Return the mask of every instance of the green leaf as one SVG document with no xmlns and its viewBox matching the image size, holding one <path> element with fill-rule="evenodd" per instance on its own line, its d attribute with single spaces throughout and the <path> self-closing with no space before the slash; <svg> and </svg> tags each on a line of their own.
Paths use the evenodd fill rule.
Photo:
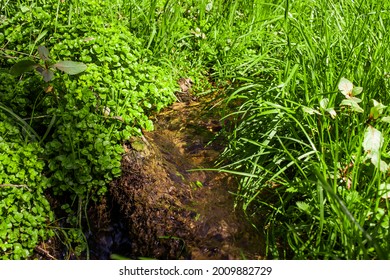
<svg viewBox="0 0 390 280">
<path fill-rule="evenodd" d="M 14 197 L 10 195 L 11 196 L 9 196 L 2 200 L 5 202 L 5 203 L 7 207 L 11 206 L 14 202 Z"/>
<path fill-rule="evenodd" d="M 19 243 L 14 243 L 13 246 L 14 252 L 18 252 L 22 250 L 22 245 Z"/>
<path fill-rule="evenodd" d="M 54 75 L 53 71 L 52 71 L 48 69 L 44 69 L 41 74 L 42 74 L 43 78 L 45 82 L 49 82 L 54 76 Z"/>
<path fill-rule="evenodd" d="M 321 113 L 317 110 L 304 106 L 302 106 L 302 108 L 303 112 L 307 113 L 311 115 L 316 114 L 321 115 Z"/>
<path fill-rule="evenodd" d="M 352 110 L 356 112 L 363 113 L 364 111 L 358 104 L 357 102 L 351 99 L 344 99 L 340 104 L 340 106 L 347 106 L 351 107 Z"/>
<path fill-rule="evenodd" d="M 195 181 L 196 186 L 200 188 L 204 186 L 203 185 L 202 182 L 198 181 Z"/>
<path fill-rule="evenodd" d="M 87 66 L 83 63 L 79 62 L 67 61 L 60 61 L 52 66 L 70 75 L 75 75 L 80 73 L 86 70 L 87 68 Z"/>
<path fill-rule="evenodd" d="M 111 171 L 114 176 L 119 176 L 121 173 L 121 168 L 116 167 L 111 170 L 113 171 Z"/>
<path fill-rule="evenodd" d="M 379 102 L 373 99 L 372 98 L 373 106 L 370 110 L 370 118 L 376 120 L 383 112 L 383 110 L 388 106 L 386 106 Z"/>
<path fill-rule="evenodd" d="M 23 218 L 23 214 L 19 212 L 15 212 L 17 213 L 14 213 L 14 217 L 17 222 L 21 222 L 21 221 Z"/>
<path fill-rule="evenodd" d="M 33 195 L 29 192 L 25 192 L 21 197 L 24 202 L 29 202 L 31 200 L 32 196 Z"/>
<path fill-rule="evenodd" d="M 6 237 L 8 233 L 6 229 L 5 228 L 1 228 L 0 231 L 0 239 L 5 239 L 5 237 Z"/>
<path fill-rule="evenodd" d="M 29 7 L 27 6 L 20 6 L 20 8 L 22 12 L 22 13 L 26 13 L 26 12 L 30 11 Z"/>
<path fill-rule="evenodd" d="M 28 258 L 30 254 L 29 250 L 27 249 L 23 249 L 21 253 L 21 254 L 23 258 L 24 259 Z"/>
<path fill-rule="evenodd" d="M 362 94 L 363 88 L 361 87 L 354 87 L 352 91 L 352 94 L 355 96 L 360 94 L 361 92 Z"/>
<path fill-rule="evenodd" d="M 39 35 L 35 41 L 35 44 L 41 40 L 48 32 L 48 30 L 46 29 L 42 31 Z M 38 46 L 38 50 L 39 52 L 39 48 Z"/>
<path fill-rule="evenodd" d="M 328 98 L 324 98 L 320 100 L 320 107 L 325 110 L 326 109 L 328 108 L 329 99 Z"/>
<path fill-rule="evenodd" d="M 381 118 L 382 123 L 383 122 L 390 123 L 390 117 L 388 116 Z"/>
<path fill-rule="evenodd" d="M 309 212 L 310 207 L 308 203 L 307 205 L 307 203 L 302 201 L 297 201 L 299 202 L 296 202 L 297 207 L 304 212 Z"/>
<path fill-rule="evenodd" d="M 379 187 L 379 194 L 381 197 L 387 199 L 385 198 L 390 198 L 390 184 L 388 183 L 382 183 Z"/>
<path fill-rule="evenodd" d="M 19 76 L 26 72 L 33 70 L 34 68 L 38 66 L 34 61 L 30 60 L 23 60 L 16 63 L 16 64 L 11 67 L 10 72 L 12 75 Z"/>
<path fill-rule="evenodd" d="M 50 59 L 49 56 L 49 51 L 46 47 L 42 46 L 38 46 L 38 51 L 39 55 L 42 60 L 47 61 Z"/>
<path fill-rule="evenodd" d="M 145 123 L 145 128 L 147 131 L 151 131 L 154 130 L 154 126 L 152 121 L 151 120 L 147 120 Z"/>
<path fill-rule="evenodd" d="M 352 102 L 360 103 L 362 100 L 356 97 L 352 96 L 347 99 L 354 101 Z"/>
</svg>

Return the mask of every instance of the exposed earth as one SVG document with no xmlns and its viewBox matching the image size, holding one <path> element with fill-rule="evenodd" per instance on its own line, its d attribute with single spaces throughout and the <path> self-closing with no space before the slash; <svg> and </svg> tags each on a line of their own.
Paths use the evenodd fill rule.
<svg viewBox="0 0 390 280">
<path fill-rule="evenodd" d="M 177 102 L 154 117 L 155 130 L 151 132 L 144 132 L 143 137 L 130 139 L 124 146 L 125 152 L 122 161 L 122 176 L 110 184 L 109 195 L 98 204 L 91 207 L 88 213 L 90 231 L 86 235 L 89 247 L 89 259 L 102 259 L 119 258 L 142 259 L 147 258 L 164 259 L 262 259 L 264 255 L 263 243 L 264 239 L 249 223 L 239 209 L 234 209 L 234 197 L 237 187 L 235 177 L 214 171 L 203 171 L 198 169 L 214 167 L 214 163 L 223 149 L 216 136 L 221 127 L 215 113 L 210 108 L 213 102 L 209 96 L 207 100 L 195 100 L 188 91 L 189 87 L 179 94 Z M 50 258 L 51 254 L 43 248 L 44 252 L 37 252 Z"/>
<path fill-rule="evenodd" d="M 200 102 L 187 98 L 186 102 L 178 102 L 155 117 L 155 131 L 145 132 L 143 138 L 133 139 L 125 145 L 126 154 L 123 158 L 122 164 L 123 176 L 111 184 L 110 191 L 115 202 L 120 205 L 120 212 L 128 228 L 131 244 L 131 255 L 135 257 L 148 257 L 162 259 L 257 259 L 262 257 L 261 237 L 238 211 L 234 209 L 234 197 L 230 192 L 235 193 L 237 185 L 234 178 L 224 173 L 208 171 L 190 171 L 196 169 L 212 167 L 222 148 L 217 141 L 210 142 L 220 128 L 219 122 L 210 117 L 211 110 L 204 108 L 208 102 Z"/>
</svg>

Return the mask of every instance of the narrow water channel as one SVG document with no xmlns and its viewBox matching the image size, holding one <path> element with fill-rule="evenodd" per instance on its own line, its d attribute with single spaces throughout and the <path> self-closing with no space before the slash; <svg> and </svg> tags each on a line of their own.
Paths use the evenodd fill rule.
<svg viewBox="0 0 390 280">
<path fill-rule="evenodd" d="M 131 259 L 262 259 L 264 255 L 264 239 L 248 222 L 239 208 L 234 210 L 234 194 L 237 189 L 236 179 L 228 174 L 201 170 L 214 167 L 214 163 L 223 149 L 223 141 L 215 140 L 217 134 L 221 127 L 217 117 L 206 105 L 211 99 L 195 101 L 190 98 L 185 101 L 177 102 L 154 117 L 155 131 L 144 133 L 143 137 L 129 139 L 124 145 L 125 153 L 122 160 L 122 176 L 110 184 L 108 195 L 99 204 L 91 205 L 88 212 L 88 226 L 85 226 L 89 254 L 81 257 L 102 260 L 123 258 Z M 78 258 L 63 252 L 57 258 Z"/>
<path fill-rule="evenodd" d="M 234 209 L 234 193 L 237 187 L 235 178 L 226 174 L 211 171 L 193 170 L 213 167 L 215 161 L 223 148 L 218 141 L 211 142 L 220 128 L 219 122 L 205 106 L 205 102 L 190 100 L 186 102 L 177 102 L 156 116 L 154 120 L 156 129 L 152 132 L 145 132 L 144 137 L 131 139 L 125 146 L 126 154 L 122 159 L 123 176 L 111 184 L 110 191 L 113 201 L 118 207 L 119 214 L 127 229 L 128 237 L 131 242 L 127 256 L 134 258 L 180 259 L 261 259 L 263 254 L 261 235 L 247 222 L 239 209 Z"/>
</svg>

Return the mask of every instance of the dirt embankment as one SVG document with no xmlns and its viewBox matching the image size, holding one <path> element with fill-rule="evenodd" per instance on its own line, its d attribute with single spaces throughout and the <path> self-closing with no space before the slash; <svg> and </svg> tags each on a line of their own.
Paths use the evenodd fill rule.
<svg viewBox="0 0 390 280">
<path fill-rule="evenodd" d="M 111 184 L 110 191 L 114 201 L 119 205 L 119 213 L 127 227 L 131 243 L 131 256 L 164 259 L 259 259 L 262 254 L 262 240 L 260 236 L 234 208 L 234 196 L 228 191 L 235 192 L 236 186 L 234 178 L 222 173 L 206 171 L 188 171 L 194 169 L 211 167 L 222 149 L 216 141 L 208 145 L 220 128 L 218 121 L 211 118 L 203 103 L 187 100 L 187 102 L 179 102 L 159 114 L 155 121 L 156 131 L 145 133 L 143 138 L 133 139 L 125 144 L 126 155 L 122 159 L 123 176 Z"/>
</svg>

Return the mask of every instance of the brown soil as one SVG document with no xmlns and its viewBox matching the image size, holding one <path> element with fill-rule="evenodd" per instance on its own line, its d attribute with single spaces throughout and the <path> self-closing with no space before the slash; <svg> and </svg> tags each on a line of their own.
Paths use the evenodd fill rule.
<svg viewBox="0 0 390 280">
<path fill-rule="evenodd" d="M 211 167 L 221 151 L 221 146 L 215 141 L 208 145 L 220 128 L 218 121 L 210 117 L 211 111 L 204 108 L 205 104 L 188 99 L 186 103 L 178 102 L 155 117 L 155 132 L 145 132 L 143 138 L 133 139 L 124 145 L 126 152 L 122 161 L 123 176 L 110 185 L 110 193 L 115 203 L 119 204 L 121 220 L 126 224 L 131 242 L 131 256 L 136 258 L 145 257 L 164 259 L 261 259 L 263 254 L 262 246 L 263 239 L 234 207 L 234 198 L 232 194 L 236 191 L 236 183 L 234 178 L 226 174 L 209 171 L 189 171 L 195 169 Z"/>
</svg>

